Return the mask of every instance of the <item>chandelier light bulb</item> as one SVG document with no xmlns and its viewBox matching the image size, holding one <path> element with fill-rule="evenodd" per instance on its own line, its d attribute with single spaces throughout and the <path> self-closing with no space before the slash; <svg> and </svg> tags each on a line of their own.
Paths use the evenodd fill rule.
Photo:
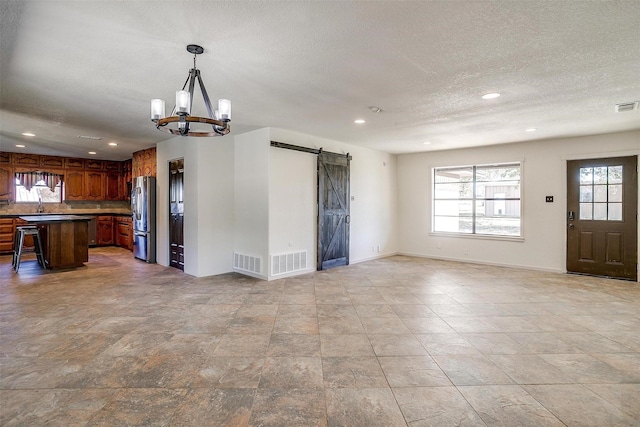
<svg viewBox="0 0 640 427">
<path fill-rule="evenodd" d="M 181 89 L 180 91 L 176 91 L 176 114 L 190 114 L 190 93 Z"/>
<path fill-rule="evenodd" d="M 219 99 L 218 102 L 218 116 L 219 120 L 226 121 L 230 121 L 231 119 L 231 102 L 227 99 Z"/>
<path fill-rule="evenodd" d="M 165 101 L 161 99 L 152 99 L 151 102 L 151 120 L 156 121 L 165 117 Z"/>
</svg>

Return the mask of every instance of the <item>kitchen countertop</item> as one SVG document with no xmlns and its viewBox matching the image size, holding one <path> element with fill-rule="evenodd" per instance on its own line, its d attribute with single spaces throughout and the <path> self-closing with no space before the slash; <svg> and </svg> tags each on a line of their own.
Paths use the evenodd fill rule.
<svg viewBox="0 0 640 427">
<path fill-rule="evenodd" d="M 38 213 L 33 212 L 29 213 L 20 213 L 4 214 L 0 214 L 0 218 L 17 218 L 25 216 L 73 216 L 77 215 L 94 217 L 101 216 L 131 216 L 131 212 L 84 212 L 62 213 Z"/>
<path fill-rule="evenodd" d="M 19 218 L 29 222 L 45 223 L 60 222 L 90 221 L 94 217 L 83 215 L 25 215 L 23 216 L 19 216 Z"/>
</svg>

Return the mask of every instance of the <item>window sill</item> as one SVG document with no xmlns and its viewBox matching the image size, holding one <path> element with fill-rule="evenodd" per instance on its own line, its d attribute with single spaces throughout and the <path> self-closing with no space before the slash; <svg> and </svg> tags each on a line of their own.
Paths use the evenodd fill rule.
<svg viewBox="0 0 640 427">
<path fill-rule="evenodd" d="M 513 242 L 524 242 L 524 237 L 520 236 L 503 236 L 480 234 L 466 234 L 458 233 L 436 232 L 430 232 L 429 235 L 432 236 L 443 237 L 462 238 L 469 239 L 492 240 L 504 241 Z"/>
</svg>

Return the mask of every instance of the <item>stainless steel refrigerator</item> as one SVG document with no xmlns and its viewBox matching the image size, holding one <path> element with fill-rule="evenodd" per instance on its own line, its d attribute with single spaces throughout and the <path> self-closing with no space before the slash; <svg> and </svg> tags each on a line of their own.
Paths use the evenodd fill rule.
<svg viewBox="0 0 640 427">
<path fill-rule="evenodd" d="M 131 198 L 132 210 L 133 240 L 133 252 L 135 257 L 150 263 L 156 263 L 156 181 L 155 177 L 141 176 L 133 179 L 132 186 L 132 194 Z"/>
</svg>

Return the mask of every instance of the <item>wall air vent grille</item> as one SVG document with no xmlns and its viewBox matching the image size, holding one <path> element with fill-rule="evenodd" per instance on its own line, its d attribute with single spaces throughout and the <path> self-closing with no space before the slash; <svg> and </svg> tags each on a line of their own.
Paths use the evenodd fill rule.
<svg viewBox="0 0 640 427">
<path fill-rule="evenodd" d="M 296 252 L 274 255 L 271 256 L 272 268 L 271 273 L 273 276 L 297 271 L 305 270 L 307 267 L 307 251 L 299 251 L 301 252 Z"/>
<path fill-rule="evenodd" d="M 234 270 L 244 271 L 259 274 L 261 274 L 261 258 L 259 257 L 252 256 L 238 253 L 234 253 L 234 259 L 233 266 Z"/>
<path fill-rule="evenodd" d="M 637 110 L 640 102 L 636 101 L 637 102 L 631 102 L 616 104 L 615 109 L 616 112 L 626 112 L 630 111 Z"/>
</svg>

